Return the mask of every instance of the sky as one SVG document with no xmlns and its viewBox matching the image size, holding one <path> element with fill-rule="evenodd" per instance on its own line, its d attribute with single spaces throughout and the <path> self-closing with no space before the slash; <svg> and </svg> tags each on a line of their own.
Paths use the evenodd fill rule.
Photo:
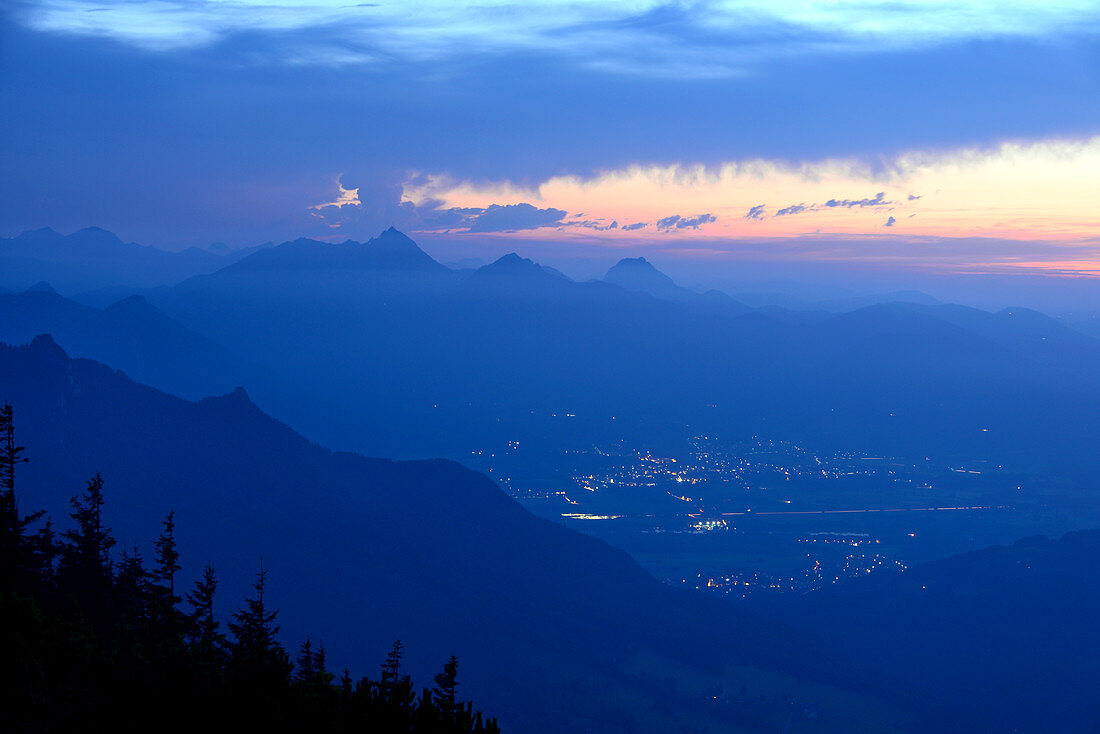
<svg viewBox="0 0 1100 734">
<path fill-rule="evenodd" d="M 511 250 L 583 272 L 625 255 L 645 254 L 674 268 L 755 267 L 770 278 L 847 268 L 850 273 L 1036 274 L 1069 279 L 1100 274 L 1100 3 L 969 0 L 658 2 L 329 2 L 15 0 L 0 15 L 0 236 L 47 225 L 63 231 L 96 224 L 136 241 L 172 249 L 221 241 L 236 246 L 297 238 L 365 239 L 394 224 L 447 256 L 489 259 Z"/>
</svg>

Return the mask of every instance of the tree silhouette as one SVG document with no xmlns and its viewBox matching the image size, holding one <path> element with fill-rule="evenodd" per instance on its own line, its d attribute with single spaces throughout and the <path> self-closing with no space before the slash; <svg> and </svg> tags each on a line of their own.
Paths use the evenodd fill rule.
<svg viewBox="0 0 1100 734">
<path fill-rule="evenodd" d="M 102 477 L 98 472 L 93 479 L 89 480 L 82 496 L 74 497 L 69 501 L 73 509 L 71 516 L 76 523 L 77 527 L 64 533 L 63 537 L 68 541 L 67 554 L 69 562 L 76 567 L 96 575 L 105 576 L 111 569 L 110 550 L 115 544 L 110 529 L 103 526 L 102 511 L 104 504 Z"/>
<path fill-rule="evenodd" d="M 285 681 L 292 668 L 287 654 L 277 640 L 278 626 L 274 624 L 278 611 L 268 609 L 264 598 L 267 572 L 261 563 L 253 588 L 256 595 L 245 599 L 245 607 L 232 614 L 235 621 L 228 623 L 229 631 L 237 638 L 232 647 L 230 665 L 233 673 L 252 682 L 276 685 Z"/>
<path fill-rule="evenodd" d="M 193 611 L 187 616 L 190 642 L 193 654 L 199 664 L 204 677 L 210 678 L 220 667 L 223 661 L 226 644 L 225 636 L 219 631 L 220 624 L 214 614 L 214 601 L 217 588 L 217 581 L 214 566 L 208 563 L 204 569 L 202 578 L 194 582 L 194 590 L 187 594 L 187 600 Z"/>
<path fill-rule="evenodd" d="M 397 680 L 400 676 L 401 662 L 403 651 L 403 644 L 401 640 L 397 638 L 392 644 L 391 649 L 387 656 L 386 660 L 381 667 L 381 683 L 385 685 Z"/>
<path fill-rule="evenodd" d="M 107 621 L 112 571 L 110 551 L 116 542 L 109 529 L 104 527 L 102 516 L 104 503 L 102 478 L 98 473 L 88 483 L 82 495 L 71 499 L 72 512 L 71 516 L 77 526 L 63 533 L 59 573 L 61 579 L 96 628 L 102 630 Z"/>
<path fill-rule="evenodd" d="M 338 681 L 327 670 L 325 647 L 306 640 L 298 651 L 296 671 L 278 640 L 277 611 L 269 608 L 265 597 L 267 571 L 261 565 L 250 596 L 228 624 L 235 641 L 228 645 L 213 610 L 218 581 L 210 563 L 185 597 L 192 611 L 183 615 L 172 584 L 180 568 L 174 533 L 174 513 L 168 513 L 155 545 L 156 565 L 148 569 L 137 544 L 126 546 L 112 562 L 113 535 L 104 522 L 104 481 L 98 473 L 71 502 L 73 526 L 56 539 L 50 522 L 31 536 L 24 533 L 28 518 L 19 518 L 14 495 L 15 466 L 22 461 L 11 425 L 11 407 L 0 410 L 0 502 L 7 542 L 0 570 L 6 580 L 22 579 L 20 589 L 0 588 L 0 646 L 5 685 L 0 687 L 0 732 L 115 731 L 196 731 L 202 728 L 235 728 L 278 734 L 308 730 L 320 734 L 371 731 L 417 734 L 500 734 L 494 719 L 486 720 L 468 704 L 455 704 L 457 659 L 452 656 L 436 680 L 435 694 L 426 688 L 418 700 L 410 676 L 401 672 L 402 642 L 394 642 L 377 681 L 365 677 L 355 682 L 346 668 Z"/>
<path fill-rule="evenodd" d="M 175 598 L 174 585 L 175 574 L 181 569 L 174 533 L 175 524 L 174 519 L 174 511 L 170 511 L 163 521 L 163 531 L 155 542 L 156 556 L 156 573 L 159 578 L 167 582 L 170 594 Z"/>
<path fill-rule="evenodd" d="M 34 544 L 27 545 L 24 533 L 28 526 L 43 516 L 44 512 L 38 512 L 24 518 L 20 517 L 16 492 L 16 466 L 29 460 L 22 456 L 24 448 L 15 442 L 13 411 L 11 405 L 6 402 L 0 409 L 0 590 L 25 589 L 29 577 L 34 571 L 34 563 L 28 563 L 27 554 L 34 555 Z"/>
<path fill-rule="evenodd" d="M 458 658 L 452 654 L 445 664 L 443 670 L 434 677 L 435 686 L 433 690 L 433 694 L 439 702 L 439 707 L 444 714 L 451 714 L 455 709 L 457 681 Z"/>
<path fill-rule="evenodd" d="M 317 673 L 316 658 L 317 656 L 312 649 L 311 641 L 308 637 L 300 646 L 298 654 L 295 661 L 295 671 L 294 675 L 296 680 L 302 682 L 312 681 Z"/>
</svg>

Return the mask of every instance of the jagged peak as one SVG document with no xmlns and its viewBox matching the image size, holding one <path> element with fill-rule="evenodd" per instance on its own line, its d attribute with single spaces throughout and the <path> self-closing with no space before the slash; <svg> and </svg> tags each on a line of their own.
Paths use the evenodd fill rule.
<svg viewBox="0 0 1100 734">
<path fill-rule="evenodd" d="M 52 358 L 58 361 L 68 361 L 68 356 L 62 347 L 56 343 L 51 334 L 47 333 L 43 333 L 33 338 L 28 347 L 31 352 L 35 353 L 47 358 Z"/>
<path fill-rule="evenodd" d="M 412 238 L 402 232 L 391 226 L 380 234 L 368 241 L 368 245 L 376 249 L 395 250 L 404 250 L 422 252 L 421 248 L 417 244 Z"/>
<path fill-rule="evenodd" d="M 237 386 L 231 392 L 221 395 L 204 398 L 201 402 L 208 403 L 215 403 L 232 406 L 253 408 L 259 410 L 246 391 L 243 387 Z"/>
</svg>

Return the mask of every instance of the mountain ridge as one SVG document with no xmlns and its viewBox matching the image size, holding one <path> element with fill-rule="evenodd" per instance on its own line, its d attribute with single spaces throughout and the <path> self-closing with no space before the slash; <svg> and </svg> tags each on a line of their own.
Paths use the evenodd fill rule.
<svg viewBox="0 0 1100 734">
<path fill-rule="evenodd" d="M 245 588 L 260 555 L 271 572 L 270 596 L 291 639 L 306 637 L 310 625 L 324 620 L 331 649 L 345 650 L 355 666 L 369 666 L 389 639 L 407 640 L 410 667 L 421 676 L 439 665 L 423 653 L 452 647 L 463 661 L 468 690 L 520 730 L 551 732 L 608 729 L 622 710 L 608 700 L 638 700 L 640 680 L 629 671 L 652 655 L 678 661 L 706 679 L 734 675 L 726 665 L 763 666 L 780 672 L 794 687 L 827 685 L 795 682 L 793 675 L 825 680 L 836 665 L 811 640 L 702 596 L 658 584 L 623 552 L 527 513 L 484 476 L 446 460 L 398 462 L 324 450 L 262 412 L 242 389 L 192 403 L 141 385 L 97 362 L 69 359 L 52 338 L 40 335 L 25 347 L 0 346 L 0 379 L 15 406 L 19 436 L 31 459 L 21 481 L 23 502 L 63 516 L 67 499 L 94 470 L 103 472 L 110 523 L 120 538 L 145 537 L 168 509 L 175 509 L 181 548 L 204 546 L 219 569 L 230 598 Z M 670 703 L 678 718 L 743 730 L 736 709 L 721 714 Z M 669 713 L 645 704 L 626 728 L 632 731 L 663 731 Z M 779 697 L 756 713 L 781 721 L 786 709 Z M 596 691 L 570 687 L 572 674 L 601 680 Z M 702 691 L 689 687 L 675 695 L 703 701 Z M 185 572 L 194 576 L 202 559 L 185 558 Z M 280 577 L 300 593 L 292 598 L 280 592 Z"/>
</svg>

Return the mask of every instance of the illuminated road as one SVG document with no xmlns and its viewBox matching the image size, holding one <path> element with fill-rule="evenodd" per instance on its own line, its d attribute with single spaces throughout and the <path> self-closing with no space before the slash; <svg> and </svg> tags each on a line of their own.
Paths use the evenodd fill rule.
<svg viewBox="0 0 1100 734">
<path fill-rule="evenodd" d="M 900 513 L 1009 510 L 1013 507 L 1006 505 L 997 506 L 959 506 L 900 508 L 882 508 L 817 510 L 749 511 L 716 513 L 716 516 L 726 517 L 731 516 L 794 516 L 851 514 Z M 563 513 L 562 517 L 570 519 L 593 520 L 607 520 L 625 518 L 648 518 L 659 517 L 657 513 L 600 515 L 581 513 Z M 664 516 L 700 518 L 711 514 L 701 511 L 696 513 L 672 513 L 659 515 Z"/>
</svg>

